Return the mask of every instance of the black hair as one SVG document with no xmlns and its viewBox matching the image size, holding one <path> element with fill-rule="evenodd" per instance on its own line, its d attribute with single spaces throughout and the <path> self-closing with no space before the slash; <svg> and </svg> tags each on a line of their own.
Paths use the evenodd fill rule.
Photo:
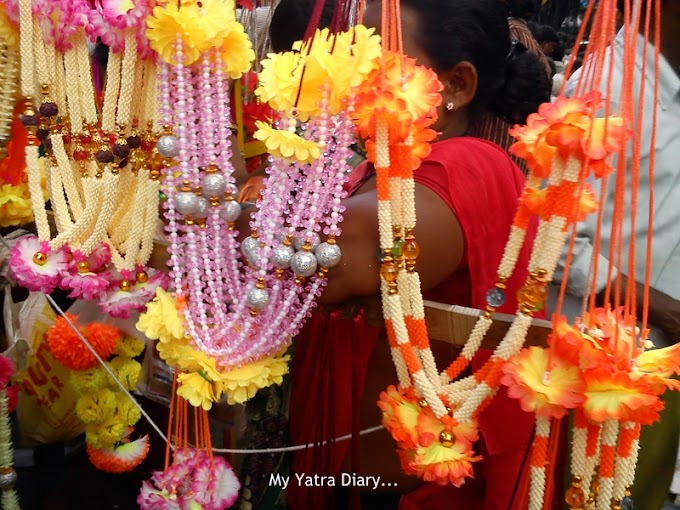
<svg viewBox="0 0 680 510">
<path fill-rule="evenodd" d="M 535 37 L 538 43 L 541 44 L 544 42 L 559 42 L 559 38 L 556 30 L 552 27 L 548 25 L 539 25 L 536 30 Z"/>
<path fill-rule="evenodd" d="M 525 20 L 527 21 L 532 19 L 538 14 L 538 4 L 537 0 L 502 0 L 502 2 L 506 8 L 509 16 Z"/>
<path fill-rule="evenodd" d="M 519 43 L 511 43 L 505 10 L 499 0 L 401 0 L 401 4 L 410 6 L 420 18 L 420 44 L 432 61 L 434 70 L 440 73 L 453 68 L 458 63 L 466 61 L 475 66 L 478 77 L 477 91 L 471 106 L 471 117 L 485 110 L 512 123 L 523 123 L 528 115 L 538 109 L 539 104 L 550 100 L 551 84 L 543 65 Z"/>
<path fill-rule="evenodd" d="M 274 52 L 290 51 L 295 42 L 303 39 L 307 30 L 317 0 L 281 0 L 274 12 L 269 29 L 272 48 Z M 335 0 L 325 0 L 320 22 L 318 28 L 328 28 L 331 24 L 335 6 Z"/>
</svg>

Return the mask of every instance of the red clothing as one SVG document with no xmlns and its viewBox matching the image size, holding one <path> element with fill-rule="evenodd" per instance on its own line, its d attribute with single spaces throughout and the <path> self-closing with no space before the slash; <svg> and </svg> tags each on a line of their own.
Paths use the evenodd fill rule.
<svg viewBox="0 0 680 510">
<path fill-rule="evenodd" d="M 486 304 L 485 293 L 495 285 L 497 268 L 502 255 L 524 180 L 523 174 L 500 147 L 481 139 L 460 137 L 433 144 L 432 153 L 415 173 L 415 180 L 436 192 L 455 214 L 463 232 L 465 243 L 463 262 L 457 271 L 424 297 L 435 301 L 483 309 Z M 352 321 L 344 320 L 336 314 L 316 314 L 298 338 L 293 369 L 290 421 L 292 442 L 298 444 L 334 438 L 358 430 L 357 403 L 360 399 L 369 359 L 378 340 L 379 331 L 364 324 L 360 317 Z M 439 487 L 433 491 L 426 485 L 414 494 L 403 498 L 402 508 L 423 510 L 436 508 L 490 510 L 507 510 L 522 464 L 533 426 L 533 415 L 523 412 L 516 401 L 511 399 L 502 390 L 480 417 L 479 422 L 483 443 L 480 447 L 486 459 L 480 463 L 476 481 L 461 489 Z M 337 475 L 350 445 L 348 441 L 329 448 L 309 449 L 295 454 L 293 469 L 296 473 Z M 328 508 L 329 489 L 297 487 L 292 484 L 287 491 L 291 510 Z M 517 307 L 516 294 L 526 278 L 529 250 L 526 245 L 519 259 L 516 271 L 507 283 L 506 304 L 499 311 L 513 314 Z M 357 168 L 352 177 L 353 183 L 362 182 L 368 171 L 368 165 Z M 479 368 L 491 353 L 486 351 L 478 353 L 472 368 Z M 444 501 L 437 498 L 443 490 L 446 494 Z"/>
</svg>

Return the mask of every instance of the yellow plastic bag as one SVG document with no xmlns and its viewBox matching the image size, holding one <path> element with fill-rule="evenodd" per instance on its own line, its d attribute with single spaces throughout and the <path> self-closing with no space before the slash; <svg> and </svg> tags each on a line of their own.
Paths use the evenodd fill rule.
<svg viewBox="0 0 680 510">
<path fill-rule="evenodd" d="M 21 368 L 15 379 L 20 388 L 20 397 L 17 415 L 22 441 L 25 446 L 36 443 L 40 444 L 71 440 L 84 432 L 84 425 L 75 414 L 76 394 L 70 385 L 70 372 L 53 358 L 49 351 L 45 334 L 56 319 L 56 315 L 43 294 L 32 293 L 22 305 L 19 314 L 19 327 L 14 336 L 14 342 L 26 343 L 28 348 L 25 359 L 17 363 Z M 17 352 L 25 351 L 17 345 Z"/>
</svg>

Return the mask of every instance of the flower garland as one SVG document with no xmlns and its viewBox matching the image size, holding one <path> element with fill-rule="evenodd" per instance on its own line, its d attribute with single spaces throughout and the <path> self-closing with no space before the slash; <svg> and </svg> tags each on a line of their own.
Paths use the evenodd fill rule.
<svg viewBox="0 0 680 510">
<path fill-rule="evenodd" d="M 574 101 L 563 100 L 553 105 L 543 105 L 536 116 L 530 117 L 527 128 L 514 129 L 522 141 L 517 146 L 536 156 L 498 271 L 498 283 L 487 295 L 487 309 L 479 318 L 459 358 L 440 374 L 437 369 L 429 346 L 419 281 L 415 267 L 419 250 L 413 232 L 415 224 L 414 187 L 412 173 L 419 163 L 417 154 L 427 154 L 427 145 L 420 149 L 413 143 L 430 137 L 411 135 L 433 123 L 440 100 L 433 78 L 400 53 L 398 2 L 383 2 L 383 33 L 391 35 L 386 47 L 396 51 L 384 53 L 382 68 L 374 82 L 367 81 L 357 101 L 355 119 L 363 136 L 369 138 L 369 157 L 376 165 L 382 267 L 381 272 L 383 304 L 388 336 L 400 385 L 400 398 L 381 396 L 384 424 L 399 443 L 402 465 L 406 471 L 444 483 L 451 483 L 450 472 L 459 475 L 453 483 L 461 484 L 475 459 L 469 429 L 476 430 L 476 418 L 492 399 L 500 385 L 503 365 L 520 351 L 534 313 L 543 307 L 547 296 L 547 284 L 551 279 L 566 238 L 568 226 L 593 209 L 592 194 L 579 183 L 589 172 L 604 173 L 607 169 L 606 158 L 622 145 L 625 134 L 620 118 L 598 119 L 594 116 L 602 101 L 596 96 Z M 515 268 L 530 216 L 539 215 L 539 229 L 532 251 L 527 282 L 520 291 L 518 312 L 508 332 L 484 366 L 470 377 L 451 383 L 471 362 L 492 322 L 492 313 L 504 303 L 505 284 Z M 405 405 L 410 408 L 420 406 L 417 422 L 432 413 L 429 433 L 412 432 L 413 421 L 399 421 Z M 539 443 L 547 445 L 550 424 L 541 417 L 537 420 Z M 536 451 L 535 490 L 541 491 L 541 454 Z M 398 441 L 405 431 L 417 440 L 411 444 Z"/>
<path fill-rule="evenodd" d="M 126 317 L 134 310 L 141 310 L 165 279 L 162 273 L 143 267 L 151 256 L 153 231 L 156 227 L 161 160 L 154 159 L 154 140 L 160 129 L 155 108 L 157 97 L 154 62 L 142 59 L 149 56 L 148 46 L 139 34 L 151 7 L 149 0 L 136 0 L 123 6 L 116 2 L 97 3 L 95 10 L 84 0 L 66 3 L 43 0 L 20 0 L 21 85 L 26 109 L 20 118 L 29 132 L 26 154 L 28 182 L 39 238 L 22 240 L 13 253 L 11 268 L 17 282 L 33 291 L 51 292 L 56 286 L 68 291 L 71 297 L 99 301 L 103 311 L 118 317 Z M 86 43 L 87 36 L 113 42 L 107 70 L 108 80 L 100 115 L 98 111 Z M 45 168 L 57 232 L 53 239 L 43 204 L 37 191 L 41 164 Z M 132 94 L 135 80 L 141 84 L 140 94 Z M 40 106 L 35 106 L 38 90 L 42 95 Z M 39 145 L 46 156 L 39 158 Z"/>
<path fill-rule="evenodd" d="M 114 473 L 130 471 L 144 460 L 149 450 L 148 436 L 143 436 L 131 442 L 129 438 L 133 427 L 141 417 L 140 411 L 103 368 L 64 318 L 60 316 L 46 334 L 49 349 L 54 358 L 72 371 L 70 377 L 72 386 L 78 394 L 75 410 L 77 416 L 85 424 L 87 452 L 91 461 L 98 469 Z M 118 381 L 129 391 L 133 391 L 137 385 L 143 367 L 134 358 L 140 355 L 145 347 L 144 342 L 130 337 L 125 337 L 114 327 L 97 323 L 77 328 L 101 358 L 105 360 Z M 67 314 L 70 321 L 76 324 L 76 318 Z"/>
<path fill-rule="evenodd" d="M 13 467 L 14 459 L 12 444 L 12 430 L 9 415 L 17 405 L 17 386 L 9 386 L 11 377 L 14 372 L 14 365 L 6 356 L 0 355 L 0 489 L 2 493 L 0 499 L 3 509 L 12 510 L 19 510 L 19 499 L 15 489 L 17 474 Z"/>
<path fill-rule="evenodd" d="M 227 76 L 234 77 L 245 71 L 255 55 L 224 1 L 158 5 L 148 22 L 150 43 L 163 59 L 161 89 L 163 123 L 169 127 L 159 142 L 159 153 L 180 163 L 169 162 L 164 173 L 166 215 L 175 297 L 173 305 L 163 292 L 158 291 L 158 306 L 151 302 L 137 327 L 151 338 L 161 338 L 158 348 L 164 360 L 180 368 L 178 393 L 206 410 L 225 393 L 229 402 L 242 402 L 253 396 L 258 388 L 280 383 L 287 370 L 285 349 L 314 304 L 325 283 L 325 275 L 341 258 L 335 239 L 339 234 L 349 147 L 353 142 L 352 125 L 346 113 L 352 84 L 337 75 L 338 64 L 370 70 L 379 51 L 378 39 L 363 27 L 336 36 L 319 30 L 314 43 L 284 57 L 272 54 L 264 62 L 256 93 L 273 107 L 286 108 L 277 127 L 259 124 L 254 137 L 265 142 L 272 154 L 266 187 L 251 225 L 251 236 L 238 246 L 234 224 L 241 212 L 234 195 L 229 133 L 230 115 Z M 296 95 L 296 105 L 275 103 L 270 93 L 276 82 L 269 72 L 282 61 L 298 81 L 289 92 Z M 181 313 L 173 333 L 165 339 L 154 316 Z M 320 233 L 330 237 L 322 244 Z"/>
</svg>

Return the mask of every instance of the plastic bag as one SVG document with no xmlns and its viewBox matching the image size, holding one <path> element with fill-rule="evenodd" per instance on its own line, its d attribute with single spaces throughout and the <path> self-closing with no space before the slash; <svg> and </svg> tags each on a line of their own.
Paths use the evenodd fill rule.
<svg viewBox="0 0 680 510">
<path fill-rule="evenodd" d="M 22 441 L 25 445 L 50 443 L 74 439 L 84 431 L 84 424 L 75 414 L 76 394 L 70 385 L 70 372 L 53 358 L 49 351 L 45 334 L 57 317 L 43 293 L 31 293 L 28 299 L 21 304 L 18 313 L 18 321 L 13 317 L 5 323 L 14 325 L 10 339 L 12 343 L 9 354 L 19 368 L 15 381 L 20 387 L 20 396 L 17 414 Z M 17 313 L 13 306 L 11 312 Z"/>
</svg>

